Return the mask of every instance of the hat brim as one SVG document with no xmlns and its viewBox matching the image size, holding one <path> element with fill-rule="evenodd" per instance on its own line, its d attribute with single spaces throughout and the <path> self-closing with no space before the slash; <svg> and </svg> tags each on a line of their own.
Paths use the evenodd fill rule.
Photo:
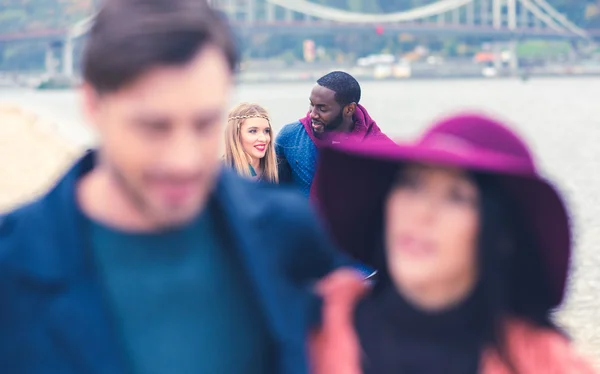
<svg viewBox="0 0 600 374">
<path fill-rule="evenodd" d="M 319 163 L 314 182 L 315 202 L 335 241 L 345 252 L 367 265 L 374 266 L 374 244 L 378 242 L 382 233 L 382 223 L 384 202 L 396 176 L 400 164 L 407 163 L 422 163 L 461 168 L 470 171 L 492 174 L 515 199 L 525 217 L 525 222 L 529 222 L 539 248 L 551 290 L 553 307 L 558 306 L 562 302 L 567 280 L 571 254 L 571 233 L 568 213 L 561 197 L 552 184 L 526 169 L 517 165 L 510 165 L 510 161 L 457 154 L 446 151 L 413 146 L 362 143 L 324 147 L 320 150 Z"/>
</svg>

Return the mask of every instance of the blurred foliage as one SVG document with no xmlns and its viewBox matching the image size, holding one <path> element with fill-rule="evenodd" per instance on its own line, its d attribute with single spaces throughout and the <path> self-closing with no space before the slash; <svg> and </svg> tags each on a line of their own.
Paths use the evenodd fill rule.
<svg viewBox="0 0 600 374">
<path fill-rule="evenodd" d="M 0 0 L 0 34 L 25 33 L 29 31 L 38 31 L 63 29 L 89 15 L 93 10 L 93 5 L 96 0 Z M 44 64 L 45 44 L 40 42 L 30 41 L 25 41 L 18 43 L 11 43 L 4 45 L 0 45 L 0 69 L 34 70 L 43 69 Z"/>
<path fill-rule="evenodd" d="M 383 35 L 377 35 L 374 27 L 372 33 L 347 33 L 312 36 L 317 45 L 327 49 L 326 58 L 337 59 L 352 59 L 374 53 L 390 52 L 396 54 L 410 53 L 418 45 L 425 45 L 434 53 L 449 56 L 463 56 L 474 52 L 471 47 L 480 46 L 485 40 L 476 36 L 453 40 L 445 35 L 433 36 L 422 35 L 412 39 L 387 32 Z M 0 34 L 5 34 L 58 29 L 63 29 L 92 13 L 99 0 L 0 0 Z M 286 61 L 302 58 L 302 37 L 298 36 L 257 33 L 249 37 L 237 36 L 244 39 L 241 44 L 245 57 L 256 58 L 273 58 L 280 57 Z M 43 58 L 45 47 L 44 43 L 25 42 L 0 45 L 0 69 L 21 69 L 32 68 L 31 63 L 37 68 L 43 68 Z M 377 13 L 397 12 L 431 3 L 438 0 L 309 0 L 316 3 L 356 12 Z M 546 0 L 572 21 L 581 26 L 600 29 L 600 0 Z M 520 55 L 533 56 L 545 55 L 549 53 L 545 48 L 543 42 L 530 44 L 526 44 L 520 47 Z"/>
<path fill-rule="evenodd" d="M 0 34 L 23 32 L 30 30 L 61 29 L 89 15 L 93 8 L 93 0 L 0 0 Z"/>
<path fill-rule="evenodd" d="M 0 33 L 22 32 L 35 29 L 39 30 L 46 29 L 63 28 L 90 14 L 98 0 L 0 0 Z M 432 3 L 437 0 L 310 0 L 320 4 L 358 12 L 379 13 L 396 12 Z M 547 0 L 550 4 L 578 25 L 596 27 L 600 28 L 600 0 Z"/>
<path fill-rule="evenodd" d="M 567 56 L 570 52 L 570 44 L 567 42 L 559 42 L 557 41 L 550 43 L 546 41 L 532 40 L 520 42 L 517 48 L 517 53 L 520 58 L 532 59 L 537 58 L 539 59 L 554 58 L 558 56 Z"/>
</svg>

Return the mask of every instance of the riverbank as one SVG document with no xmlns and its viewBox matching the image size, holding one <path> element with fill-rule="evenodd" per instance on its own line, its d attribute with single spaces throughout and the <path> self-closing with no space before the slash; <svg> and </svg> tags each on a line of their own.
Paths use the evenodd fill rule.
<svg viewBox="0 0 600 374">
<path fill-rule="evenodd" d="M 348 64 L 318 63 L 320 64 L 296 63 L 289 66 L 279 60 L 267 63 L 253 64 L 244 64 L 235 78 L 238 84 L 290 83 L 299 82 L 313 82 L 328 72 L 335 70 L 342 70 L 349 73 L 362 82 L 371 81 L 460 80 L 519 79 L 524 80 L 546 78 L 585 78 L 600 77 L 600 62 L 572 64 L 562 64 L 526 67 L 513 71 L 506 66 L 498 68 L 490 66 L 463 61 L 459 62 L 430 63 L 422 62 L 387 64 L 383 64 L 368 66 L 360 66 Z M 78 86 L 81 82 L 81 77 L 66 77 L 61 75 L 49 76 L 42 72 L 0 72 L 0 87 L 28 87 L 43 90 L 57 90 L 70 89 Z"/>
<path fill-rule="evenodd" d="M 43 192 L 53 184 L 56 179 L 79 153 L 80 149 L 58 135 L 54 128 L 54 124 L 17 106 L 0 104 L 0 159 L 4 161 L 0 165 L 0 212 L 5 211 Z"/>
<path fill-rule="evenodd" d="M 319 63 L 312 64 L 306 63 L 298 63 L 288 66 L 279 61 L 244 64 L 236 78 L 241 83 L 263 83 L 309 81 L 313 82 L 329 71 L 338 70 L 346 71 L 362 82 L 389 80 L 396 81 L 461 79 L 459 80 L 520 79 L 594 77 L 600 76 L 600 61 L 592 61 L 567 64 L 548 64 L 541 66 L 523 66 L 515 70 L 504 64 L 493 66 L 489 64 L 477 63 L 467 60 L 450 60 L 426 62 L 422 61 L 373 64 L 366 66 L 347 64 Z"/>
</svg>

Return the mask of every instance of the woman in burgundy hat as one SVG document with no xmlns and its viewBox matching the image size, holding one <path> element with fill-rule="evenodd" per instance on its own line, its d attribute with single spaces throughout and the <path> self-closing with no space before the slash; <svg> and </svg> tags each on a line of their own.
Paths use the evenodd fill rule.
<svg viewBox="0 0 600 374">
<path fill-rule="evenodd" d="M 404 373 L 487 374 L 574 374 L 593 373 L 593 369 L 573 352 L 567 338 L 551 321 L 551 311 L 562 303 L 567 278 L 571 248 L 571 232 L 566 208 L 556 189 L 539 175 L 528 148 L 518 136 L 497 121 L 475 113 L 448 118 L 431 127 L 418 142 L 407 145 L 353 144 L 330 146 L 321 151 L 319 170 L 315 188 L 319 208 L 338 244 L 357 259 L 377 269 L 379 274 L 371 287 L 359 282 L 351 272 L 333 274 L 318 286 L 324 298 L 321 326 L 311 337 L 310 352 L 314 374 Z"/>
</svg>

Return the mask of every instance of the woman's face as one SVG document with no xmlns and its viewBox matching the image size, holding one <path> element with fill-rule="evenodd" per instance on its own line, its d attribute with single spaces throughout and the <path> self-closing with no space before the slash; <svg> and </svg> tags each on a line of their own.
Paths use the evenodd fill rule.
<svg viewBox="0 0 600 374">
<path fill-rule="evenodd" d="M 461 298 L 471 291 L 477 279 L 477 240 L 479 228 L 479 192 L 473 181 L 462 170 L 420 165 L 409 165 L 400 171 L 397 182 L 388 195 L 385 214 L 385 233 L 386 255 L 388 270 L 393 282 L 400 291 L 419 293 L 421 297 L 429 297 L 428 303 L 443 307 L 444 299 Z"/>
<path fill-rule="evenodd" d="M 271 129 L 268 120 L 261 118 L 248 118 L 243 121 L 240 130 L 240 140 L 244 151 L 253 159 L 262 159 L 265 155 L 271 140 Z"/>
</svg>

